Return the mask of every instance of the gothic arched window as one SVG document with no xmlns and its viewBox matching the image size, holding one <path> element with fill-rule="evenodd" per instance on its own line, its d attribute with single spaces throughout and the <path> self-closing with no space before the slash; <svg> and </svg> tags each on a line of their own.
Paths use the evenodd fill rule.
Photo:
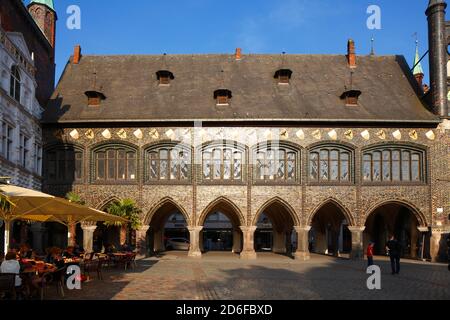
<svg viewBox="0 0 450 320">
<path fill-rule="evenodd" d="M 10 96 L 17 101 L 20 102 L 21 92 L 21 82 L 20 71 L 18 67 L 19 66 L 13 65 L 11 69 L 10 84 Z"/>
<path fill-rule="evenodd" d="M 94 180 L 99 182 L 102 181 L 125 181 L 132 182 L 137 181 L 137 153 L 135 149 L 124 145 L 108 145 L 96 149 L 94 152 L 94 165 L 95 167 Z"/>
<path fill-rule="evenodd" d="M 145 155 L 145 179 L 147 182 L 156 181 L 189 181 L 191 174 L 191 151 L 189 147 L 176 144 L 170 144 L 168 145 L 162 145 L 154 146 L 146 150 Z"/>
<path fill-rule="evenodd" d="M 362 166 L 362 171 L 363 181 L 368 182 L 425 182 L 425 151 L 419 149 L 406 146 L 383 146 L 364 151 L 363 153 Z"/>
<path fill-rule="evenodd" d="M 352 172 L 353 168 L 353 151 L 347 147 L 336 145 L 323 145 L 310 150 L 309 157 L 309 178 L 311 182 L 325 183 L 330 182 L 340 183 L 343 182 L 351 182 L 353 178 Z"/>
<path fill-rule="evenodd" d="M 49 183 L 66 183 L 81 182 L 84 176 L 83 167 L 83 151 L 80 149 L 73 146 L 60 146 L 45 151 L 45 176 Z"/>
<path fill-rule="evenodd" d="M 243 181 L 243 165 L 245 162 L 245 153 L 243 149 L 235 144 L 219 144 L 217 145 L 211 145 L 204 148 L 202 154 L 202 176 L 204 181 L 219 181 L 223 180 L 228 181 Z"/>
<path fill-rule="evenodd" d="M 272 181 L 291 182 L 296 181 L 299 176 L 298 171 L 298 164 L 300 156 L 300 152 L 292 147 L 275 144 L 264 144 L 266 145 L 259 146 L 254 154 L 255 164 L 255 179 L 258 181 Z"/>
</svg>

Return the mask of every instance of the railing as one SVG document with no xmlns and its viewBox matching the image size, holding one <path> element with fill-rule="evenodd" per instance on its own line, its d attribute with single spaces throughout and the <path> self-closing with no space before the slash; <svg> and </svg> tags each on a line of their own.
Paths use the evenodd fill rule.
<svg viewBox="0 0 450 320">
<path fill-rule="evenodd" d="M 32 62 L 31 62 L 21 53 L 20 49 L 16 47 L 16 46 L 8 37 L 5 31 L 1 28 L 0 29 L 0 42 L 6 49 L 28 73 L 34 77 L 35 76 L 35 72 L 36 70 Z"/>
</svg>

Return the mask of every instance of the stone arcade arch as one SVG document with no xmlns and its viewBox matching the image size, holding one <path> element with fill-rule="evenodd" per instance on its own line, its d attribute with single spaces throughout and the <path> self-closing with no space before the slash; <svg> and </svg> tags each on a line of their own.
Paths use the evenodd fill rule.
<svg viewBox="0 0 450 320">
<path fill-rule="evenodd" d="M 268 249 L 274 253 L 289 254 L 289 255 L 293 253 L 293 246 L 296 241 L 293 241 L 293 234 L 294 226 L 299 225 L 298 218 L 291 206 L 281 198 L 277 197 L 270 200 L 263 205 L 254 218 L 252 225 L 256 227 L 254 238 L 254 247 L 255 251 L 264 251 Z M 263 244 L 267 249 L 262 248 Z"/>
<path fill-rule="evenodd" d="M 183 207 L 178 204 L 177 202 L 170 198 L 165 198 L 160 201 L 149 211 L 144 220 L 144 225 L 149 226 L 146 237 L 147 247 L 150 251 L 149 253 L 154 253 L 161 252 L 166 250 L 167 240 L 169 238 L 183 238 L 189 241 L 189 234 L 188 229 L 189 221 L 189 217 Z"/>
<path fill-rule="evenodd" d="M 309 220 L 309 225 L 311 225 L 311 229 L 309 233 L 309 251 L 312 252 L 322 254 L 331 254 L 334 256 L 338 256 L 342 253 L 351 253 L 352 249 L 352 233 L 348 228 L 354 225 L 353 217 L 343 205 L 337 200 L 330 198 L 317 207 L 313 212 Z"/>
<path fill-rule="evenodd" d="M 208 205 L 203 211 L 198 220 L 199 236 L 199 241 L 198 245 L 200 253 L 213 249 L 211 247 L 227 249 L 234 253 L 239 253 L 242 251 L 243 241 L 241 226 L 245 226 L 245 219 L 240 210 L 232 201 L 224 197 L 219 197 Z M 226 217 L 228 221 L 213 221 L 208 219 L 211 215 L 215 215 L 219 217 Z M 219 240 L 218 235 L 226 238 Z"/>
<path fill-rule="evenodd" d="M 425 258 L 429 256 L 429 235 L 425 217 L 417 208 L 407 202 L 399 200 L 394 200 L 390 201 L 385 201 L 377 204 L 372 207 L 366 219 L 364 235 L 364 248 L 366 248 L 369 241 L 375 242 L 374 249 L 376 255 L 386 255 L 386 251 L 385 247 L 390 235 L 394 235 L 400 242 L 402 246 L 402 256 L 408 258 Z"/>
</svg>

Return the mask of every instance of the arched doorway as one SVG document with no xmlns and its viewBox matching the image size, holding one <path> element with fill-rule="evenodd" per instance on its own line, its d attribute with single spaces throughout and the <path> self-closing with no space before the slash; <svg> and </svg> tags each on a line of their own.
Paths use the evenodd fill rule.
<svg viewBox="0 0 450 320">
<path fill-rule="evenodd" d="M 284 203 L 279 200 L 274 200 L 263 206 L 263 207 L 257 217 L 255 236 L 254 241 L 254 248 L 256 252 L 271 251 L 275 253 L 286 254 L 290 254 L 295 250 L 293 246 L 296 246 L 293 230 L 296 223 L 294 220 L 295 216 L 292 209 L 288 208 Z"/>
<path fill-rule="evenodd" d="M 430 236 L 425 233 L 421 233 L 418 228 L 423 225 L 421 220 L 419 223 L 418 216 L 414 210 L 407 205 L 397 202 L 391 202 L 380 205 L 369 214 L 365 224 L 366 228 L 364 234 L 364 246 L 366 247 L 369 241 L 374 241 L 374 254 L 379 255 L 386 255 L 386 244 L 392 234 L 400 243 L 402 247 L 402 256 L 408 258 L 422 258 L 427 256 L 428 246 L 422 246 L 422 242 L 426 244 Z"/>
<path fill-rule="evenodd" d="M 94 252 L 104 252 L 107 248 L 112 246 L 119 250 L 121 245 L 120 240 L 121 227 L 112 225 L 105 224 L 104 222 L 96 222 L 96 228 L 93 234 L 93 248 Z M 100 206 L 101 211 L 107 212 L 110 205 L 119 200 L 116 198 L 111 198 Z"/>
<path fill-rule="evenodd" d="M 316 253 L 337 256 L 350 253 L 352 249 L 352 244 L 351 233 L 348 227 L 351 224 L 348 220 L 345 212 L 340 205 L 333 201 L 329 201 L 323 205 L 317 210 L 312 219 L 309 237 L 309 251 Z"/>
<path fill-rule="evenodd" d="M 239 227 L 244 224 L 238 208 L 226 199 L 218 199 L 209 206 L 206 209 L 200 219 L 200 225 L 204 226 L 200 234 L 200 250 L 204 252 L 213 251 L 227 251 L 235 253 L 240 253 L 242 250 L 242 232 Z"/>
<path fill-rule="evenodd" d="M 170 200 L 163 200 L 149 215 L 149 221 L 146 221 L 150 227 L 147 233 L 147 248 L 149 248 L 151 254 L 168 250 L 185 251 L 189 251 L 189 233 L 187 228 L 188 222 L 184 210 L 179 206 Z"/>
</svg>

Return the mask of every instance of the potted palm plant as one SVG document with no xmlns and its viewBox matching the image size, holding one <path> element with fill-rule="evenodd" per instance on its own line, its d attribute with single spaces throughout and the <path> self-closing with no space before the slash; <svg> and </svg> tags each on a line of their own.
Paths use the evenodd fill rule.
<svg viewBox="0 0 450 320">
<path fill-rule="evenodd" d="M 134 232 L 141 227 L 141 223 L 140 218 L 141 210 L 137 206 L 133 199 L 123 199 L 122 200 L 114 202 L 107 208 L 107 212 L 114 215 L 127 219 L 129 223 L 116 222 L 112 223 L 106 222 L 105 225 L 110 226 L 116 226 L 120 227 L 120 245 L 125 244 L 130 237 L 128 231 Z"/>
</svg>

